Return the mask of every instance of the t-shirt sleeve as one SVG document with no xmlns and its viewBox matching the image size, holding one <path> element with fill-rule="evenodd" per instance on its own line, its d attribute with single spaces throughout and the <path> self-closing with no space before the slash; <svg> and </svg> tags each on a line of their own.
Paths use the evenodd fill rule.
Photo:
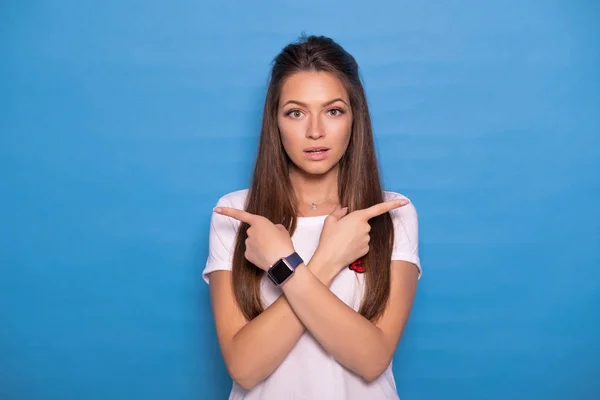
<svg viewBox="0 0 600 400">
<path fill-rule="evenodd" d="M 210 224 L 208 257 L 202 276 L 206 283 L 209 283 L 209 274 L 214 271 L 219 270 L 232 270 L 233 255 L 235 248 L 235 243 L 238 229 L 240 222 L 232 218 L 213 212 Z M 218 201 L 216 206 L 233 207 L 226 199 L 222 198 Z"/>
<path fill-rule="evenodd" d="M 394 227 L 394 244 L 391 259 L 407 261 L 413 263 L 417 266 L 419 279 L 421 278 L 422 270 L 419 254 L 418 235 L 418 218 L 416 209 L 412 202 L 404 206 L 390 211 Z"/>
</svg>

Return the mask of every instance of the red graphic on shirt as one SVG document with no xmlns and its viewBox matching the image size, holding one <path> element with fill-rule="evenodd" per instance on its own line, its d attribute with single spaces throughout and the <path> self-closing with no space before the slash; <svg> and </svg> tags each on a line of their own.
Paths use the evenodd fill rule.
<svg viewBox="0 0 600 400">
<path fill-rule="evenodd" d="M 353 270 L 359 273 L 364 273 L 364 266 L 362 260 L 363 259 L 358 259 L 351 264 L 349 265 L 349 269 Z"/>
</svg>

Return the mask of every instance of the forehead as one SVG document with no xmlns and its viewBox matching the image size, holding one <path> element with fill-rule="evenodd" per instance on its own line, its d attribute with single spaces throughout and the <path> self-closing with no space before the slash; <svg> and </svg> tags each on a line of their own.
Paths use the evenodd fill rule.
<svg viewBox="0 0 600 400">
<path fill-rule="evenodd" d="M 311 103 L 320 104 L 337 97 L 341 98 L 348 102 L 348 97 L 347 92 L 341 81 L 333 74 L 326 72 L 300 72 L 292 75 L 285 80 L 282 87 L 280 99 L 281 104 L 290 100 L 295 100 L 309 104 Z"/>
</svg>

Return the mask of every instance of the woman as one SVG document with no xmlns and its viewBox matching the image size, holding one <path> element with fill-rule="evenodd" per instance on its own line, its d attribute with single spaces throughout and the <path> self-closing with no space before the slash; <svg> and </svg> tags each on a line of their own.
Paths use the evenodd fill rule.
<svg viewBox="0 0 600 400">
<path fill-rule="evenodd" d="M 416 210 L 405 196 L 381 188 L 367 103 L 354 58 L 330 38 L 310 36 L 289 45 L 275 58 L 266 97 L 257 159 L 250 188 L 230 193 L 219 199 L 211 222 L 209 254 L 203 277 L 208 282 L 219 344 L 228 370 L 234 381 L 229 399 L 398 399 L 391 361 L 409 316 L 421 272 L 418 251 L 418 231 Z"/>
</svg>

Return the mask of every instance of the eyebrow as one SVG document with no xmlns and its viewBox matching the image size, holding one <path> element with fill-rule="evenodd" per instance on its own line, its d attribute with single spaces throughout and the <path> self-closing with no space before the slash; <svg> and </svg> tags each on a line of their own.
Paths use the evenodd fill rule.
<svg viewBox="0 0 600 400">
<path fill-rule="evenodd" d="M 340 101 L 347 105 L 347 103 L 341 98 L 336 98 L 322 104 L 322 107 L 325 107 L 338 101 Z M 292 103 L 299 105 L 303 107 L 307 107 L 309 106 L 305 103 L 298 101 L 294 100 L 290 100 L 286 102 L 282 107 L 284 107 L 289 104 Z"/>
</svg>

